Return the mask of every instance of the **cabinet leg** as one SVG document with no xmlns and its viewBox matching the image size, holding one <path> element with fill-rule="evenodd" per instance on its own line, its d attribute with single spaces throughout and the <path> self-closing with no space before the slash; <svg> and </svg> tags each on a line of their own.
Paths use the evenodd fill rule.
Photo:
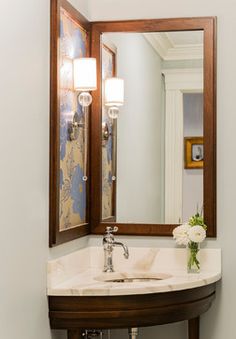
<svg viewBox="0 0 236 339">
<path fill-rule="evenodd" d="M 83 338 L 82 335 L 82 330 L 78 329 L 74 330 L 68 330 L 67 333 L 67 338 L 70 339 L 79 339 Z"/>
<path fill-rule="evenodd" d="M 200 318 L 199 317 L 196 318 L 188 320 L 188 339 L 197 339 L 201 338 L 199 336 Z"/>
</svg>

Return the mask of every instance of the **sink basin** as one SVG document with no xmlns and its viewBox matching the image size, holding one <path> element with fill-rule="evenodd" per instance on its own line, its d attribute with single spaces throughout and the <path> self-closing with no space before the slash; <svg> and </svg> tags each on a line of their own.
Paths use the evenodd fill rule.
<svg viewBox="0 0 236 339">
<path fill-rule="evenodd" d="M 143 282 L 148 282 L 167 279 L 171 277 L 173 277 L 169 274 L 164 273 L 148 272 L 114 272 L 110 273 L 103 273 L 100 275 L 94 278 L 95 280 L 103 282 L 111 282 L 122 283 Z"/>
</svg>

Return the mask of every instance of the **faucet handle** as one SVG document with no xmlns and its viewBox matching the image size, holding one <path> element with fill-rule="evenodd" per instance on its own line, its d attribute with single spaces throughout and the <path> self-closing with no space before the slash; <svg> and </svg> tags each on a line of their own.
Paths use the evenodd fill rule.
<svg viewBox="0 0 236 339">
<path fill-rule="evenodd" d="M 106 232 L 107 234 L 111 234 L 117 232 L 118 231 L 118 227 L 117 226 L 111 227 L 113 226 L 107 226 L 106 228 Z"/>
</svg>

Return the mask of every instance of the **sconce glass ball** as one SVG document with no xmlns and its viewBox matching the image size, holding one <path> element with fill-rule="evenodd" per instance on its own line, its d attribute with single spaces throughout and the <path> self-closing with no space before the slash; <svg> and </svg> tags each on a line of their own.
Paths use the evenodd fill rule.
<svg viewBox="0 0 236 339">
<path fill-rule="evenodd" d="M 78 98 L 78 100 L 79 104 L 83 107 L 87 107 L 91 105 L 92 101 L 92 97 L 90 93 L 86 92 L 81 92 Z"/>
<path fill-rule="evenodd" d="M 111 119 L 117 119 L 117 118 L 119 114 L 119 108 L 114 106 L 115 107 L 110 107 L 108 110 L 108 114 Z"/>
</svg>

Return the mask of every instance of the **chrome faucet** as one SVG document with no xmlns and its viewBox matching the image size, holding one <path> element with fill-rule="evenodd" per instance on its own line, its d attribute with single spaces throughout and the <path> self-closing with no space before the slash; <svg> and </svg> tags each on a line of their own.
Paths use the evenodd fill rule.
<svg viewBox="0 0 236 339">
<path fill-rule="evenodd" d="M 124 252 L 124 256 L 127 260 L 129 256 L 129 254 L 128 247 L 124 244 L 120 242 L 115 241 L 115 239 L 113 233 L 118 231 L 118 227 L 116 226 L 114 227 L 106 227 L 106 232 L 103 238 L 104 258 L 104 270 L 102 271 L 106 272 L 111 273 L 109 272 L 114 272 L 113 263 L 112 253 L 115 246 L 119 246 L 123 247 Z"/>
</svg>

